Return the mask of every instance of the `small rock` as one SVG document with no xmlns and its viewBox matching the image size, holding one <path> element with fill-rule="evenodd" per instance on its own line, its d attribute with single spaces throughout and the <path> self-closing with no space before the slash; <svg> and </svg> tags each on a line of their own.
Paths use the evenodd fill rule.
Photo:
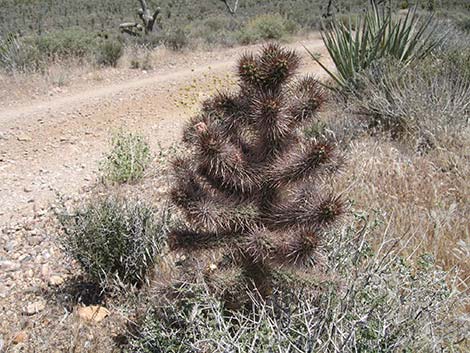
<svg viewBox="0 0 470 353">
<path fill-rule="evenodd" d="M 41 274 L 43 277 L 44 278 L 48 278 L 50 274 L 49 264 L 45 264 L 41 266 Z"/>
<path fill-rule="evenodd" d="M 18 137 L 17 135 L 17 140 L 21 142 L 30 142 L 32 140 L 31 137 L 30 137 L 26 135 L 19 135 Z"/>
<path fill-rule="evenodd" d="M 28 239 L 28 243 L 30 246 L 34 246 L 38 245 L 42 242 L 42 238 L 37 236 L 33 236 L 29 238 Z"/>
<path fill-rule="evenodd" d="M 21 266 L 20 265 L 19 263 L 11 261 L 5 260 L 4 261 L 0 261 L 0 272 L 11 272 L 19 270 Z"/>
<path fill-rule="evenodd" d="M 3 352 L 4 345 L 4 341 L 1 337 L 0 339 L 0 352 Z"/>
<path fill-rule="evenodd" d="M 33 191 L 34 190 L 30 187 L 24 187 L 24 192 L 29 193 Z"/>
<path fill-rule="evenodd" d="M 43 301 L 36 301 L 38 302 L 31 303 L 27 305 L 25 312 L 25 314 L 29 315 L 33 315 L 36 314 L 45 309 L 45 302 Z"/>
<path fill-rule="evenodd" d="M 25 331 L 21 331 L 17 333 L 16 333 L 13 339 L 13 344 L 17 344 L 22 343 L 26 341 L 27 335 Z"/>
<path fill-rule="evenodd" d="M 9 253 L 10 252 L 12 252 L 16 246 L 17 245 L 16 241 L 12 240 L 10 241 L 8 241 L 4 247 L 4 250 Z"/>
<path fill-rule="evenodd" d="M 59 286 L 64 283 L 64 279 L 60 276 L 56 275 L 52 275 L 49 280 L 49 284 L 52 286 Z"/>
<path fill-rule="evenodd" d="M 27 254 L 22 254 L 24 255 L 21 255 L 18 259 L 19 262 L 24 263 L 22 262 L 27 262 L 31 260 L 32 260 L 32 259 L 31 255 Z"/>
<path fill-rule="evenodd" d="M 92 321 L 97 323 L 100 322 L 110 314 L 110 312 L 105 308 L 101 306 L 96 305 L 92 305 L 94 306 L 80 307 L 77 309 L 77 313 L 80 318 L 88 321 Z"/>
</svg>

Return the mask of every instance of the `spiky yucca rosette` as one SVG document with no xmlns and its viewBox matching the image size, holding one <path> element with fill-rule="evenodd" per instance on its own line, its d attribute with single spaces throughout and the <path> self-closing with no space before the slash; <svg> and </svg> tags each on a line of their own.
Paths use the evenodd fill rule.
<svg viewBox="0 0 470 353">
<path fill-rule="evenodd" d="M 183 139 L 189 148 L 190 154 L 173 162 L 176 180 L 172 194 L 173 201 L 182 211 L 186 219 L 187 228 L 174 229 L 170 237 L 171 248 L 195 255 L 202 251 L 218 249 L 225 255 L 224 263 L 217 264 L 217 271 L 224 271 L 234 276 L 218 276 L 227 282 L 219 286 L 227 288 L 239 280 L 252 285 L 263 295 L 268 295 L 272 286 L 272 274 L 280 269 L 308 268 L 325 232 L 333 227 L 344 212 L 343 202 L 338 196 L 325 192 L 322 181 L 337 170 L 338 159 L 333 145 L 306 140 L 301 133 L 301 128 L 315 120 L 318 112 L 325 100 L 325 93 L 317 81 L 311 77 L 305 77 L 293 83 L 291 79 L 299 65 L 299 58 L 295 53 L 270 43 L 256 56 L 245 53 L 238 62 L 239 90 L 233 93 L 220 93 L 203 103 L 202 112 L 190 121 L 185 130 Z"/>
</svg>

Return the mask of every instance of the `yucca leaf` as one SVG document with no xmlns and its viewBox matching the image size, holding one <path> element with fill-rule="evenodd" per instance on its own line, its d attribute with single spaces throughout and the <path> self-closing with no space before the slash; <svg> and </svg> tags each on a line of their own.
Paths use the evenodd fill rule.
<svg viewBox="0 0 470 353">
<path fill-rule="evenodd" d="M 331 71 L 309 52 L 312 57 L 342 89 L 348 88 L 354 81 L 357 74 L 368 67 L 375 61 L 383 57 L 392 56 L 406 64 L 414 60 L 423 58 L 431 52 L 441 40 L 433 38 L 434 32 L 431 28 L 433 16 L 429 16 L 424 22 L 420 21 L 417 12 L 417 6 L 409 10 L 404 18 L 395 18 L 390 9 L 381 8 L 372 0 L 371 7 L 368 12 L 354 21 L 354 29 L 352 18 L 348 19 L 347 25 L 335 19 L 322 32 L 322 38 L 332 60 L 336 67 L 337 74 Z"/>
</svg>

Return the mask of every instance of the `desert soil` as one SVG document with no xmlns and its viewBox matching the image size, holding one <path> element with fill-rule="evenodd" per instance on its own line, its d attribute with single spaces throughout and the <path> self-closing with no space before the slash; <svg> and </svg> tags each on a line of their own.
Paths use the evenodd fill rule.
<svg viewBox="0 0 470 353">
<path fill-rule="evenodd" d="M 109 69 L 89 74 L 101 80 L 83 78 L 72 81 L 66 88 L 50 87 L 31 96 L 30 90 L 6 81 L 0 81 L 0 320 L 0 351 L 82 351 L 108 351 L 105 346 L 100 348 L 95 345 L 94 329 L 84 327 L 81 322 L 71 320 L 71 312 L 50 296 L 50 288 L 61 283 L 69 270 L 54 244 L 54 231 L 47 227 L 50 207 L 60 194 L 77 199 L 99 181 L 99 162 L 109 147 L 109 140 L 113 133 L 120 130 L 138 132 L 146 136 L 154 152 L 178 142 L 181 129 L 186 120 L 195 113 L 201 100 L 217 90 L 227 89 L 234 85 L 234 67 L 238 56 L 245 50 L 255 50 L 256 45 L 226 49 L 172 53 L 163 50 L 156 54 L 159 59 L 155 69 L 137 72 L 127 68 Z M 326 57 L 326 53 L 318 34 L 288 45 L 298 51 L 304 59 L 299 72 L 322 76 L 322 70 L 307 54 L 303 46 Z M 100 339 L 96 345 L 107 344 Z M 60 335 L 64 330 L 70 334 Z M 108 320 L 108 325 L 112 325 L 113 320 Z"/>
</svg>

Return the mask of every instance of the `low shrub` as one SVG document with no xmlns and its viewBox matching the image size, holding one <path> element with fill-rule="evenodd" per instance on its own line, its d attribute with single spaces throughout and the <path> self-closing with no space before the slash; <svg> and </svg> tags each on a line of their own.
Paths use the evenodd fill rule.
<svg viewBox="0 0 470 353">
<path fill-rule="evenodd" d="M 8 72 L 21 72 L 36 71 L 42 68 L 44 63 L 42 59 L 39 51 L 36 47 L 24 42 L 24 40 L 13 34 L 9 34 L 5 37 L 0 37 L 0 68 Z"/>
<path fill-rule="evenodd" d="M 153 267 L 158 255 L 163 249 L 166 233 L 166 222 L 169 216 L 165 209 L 158 220 L 155 211 L 141 202 L 131 201 L 125 201 L 116 197 L 110 196 L 104 198 L 94 199 L 71 211 L 63 207 L 57 214 L 60 226 L 61 235 L 59 242 L 65 254 L 70 258 L 77 261 L 87 276 L 103 288 L 107 288 L 113 285 L 141 285 Z"/>
<path fill-rule="evenodd" d="M 143 177 L 145 171 L 151 160 L 151 155 L 150 148 L 146 140 L 139 134 L 119 132 L 112 137 L 111 142 L 111 151 L 105 157 L 101 164 L 100 168 L 105 179 L 114 182 L 120 183 L 133 182 Z"/>
<path fill-rule="evenodd" d="M 96 57 L 97 55 L 97 63 L 100 65 L 116 67 L 119 59 L 121 58 L 124 52 L 123 44 L 117 40 L 106 40 L 98 46 L 97 52 Z"/>
<path fill-rule="evenodd" d="M 191 43 L 201 44 L 232 46 L 237 44 L 237 32 L 241 23 L 232 21 L 228 18 L 223 16 L 212 16 L 204 20 L 194 22 L 185 26 L 185 30 L 186 30 L 190 39 Z"/>
<path fill-rule="evenodd" d="M 175 30 L 170 32 L 165 35 L 164 40 L 165 46 L 173 50 L 178 51 L 182 49 L 187 46 L 189 42 L 188 39 L 187 35 L 185 31 L 179 28 Z"/>
<path fill-rule="evenodd" d="M 165 35 L 159 32 L 151 32 L 144 36 L 130 37 L 125 37 L 127 42 L 132 44 L 133 45 L 148 49 L 153 49 L 158 47 L 165 43 L 164 42 Z"/>
<path fill-rule="evenodd" d="M 292 33 L 291 31 L 295 31 L 296 27 L 292 21 L 287 21 L 280 15 L 266 14 L 257 16 L 247 23 L 245 27 L 238 33 L 238 39 L 241 44 L 248 44 L 257 42 L 263 40 L 279 40 Z"/>
<path fill-rule="evenodd" d="M 135 69 L 147 70 L 151 70 L 153 67 L 151 51 L 149 49 L 140 47 L 134 47 L 131 54 L 130 61 L 130 68 Z"/>
<path fill-rule="evenodd" d="M 42 56 L 55 59 L 58 58 L 62 59 L 71 57 L 78 58 L 93 57 L 97 48 L 101 42 L 101 39 L 96 34 L 80 29 L 70 29 L 62 31 L 56 31 L 33 37 L 28 38 L 28 42 L 39 50 Z"/>
<path fill-rule="evenodd" d="M 470 81 L 468 76 L 462 74 L 462 65 L 466 65 L 460 58 L 433 60 L 424 60 L 407 67 L 399 63 L 387 60 L 374 65 L 360 76 L 358 83 L 359 89 L 352 98 L 354 109 L 367 118 L 370 127 L 385 129 L 392 132 L 393 137 L 414 141 L 420 141 L 432 145 L 438 142 L 440 131 L 448 129 L 459 130 L 468 124 L 470 113 Z"/>
<path fill-rule="evenodd" d="M 440 270 L 429 255 L 424 254 L 415 261 L 400 256 L 399 240 L 386 239 L 375 253 L 366 240 L 375 229 L 374 222 L 370 222 L 362 215 L 357 215 L 357 223 L 330 238 L 324 250 L 326 259 L 325 273 L 312 279 L 318 285 L 298 286 L 295 281 L 283 279 L 284 289 L 273 294 L 269 300 L 263 302 L 256 295 L 252 295 L 254 306 L 251 311 L 231 312 L 212 296 L 203 281 L 196 285 L 185 284 L 179 287 L 175 297 L 148 311 L 140 329 L 140 334 L 130 340 L 130 352 L 273 352 L 273 347 L 280 352 L 384 352 L 465 351 L 459 344 L 468 332 L 468 321 L 457 313 L 465 305 L 463 292 L 456 291 L 456 275 Z"/>
</svg>

